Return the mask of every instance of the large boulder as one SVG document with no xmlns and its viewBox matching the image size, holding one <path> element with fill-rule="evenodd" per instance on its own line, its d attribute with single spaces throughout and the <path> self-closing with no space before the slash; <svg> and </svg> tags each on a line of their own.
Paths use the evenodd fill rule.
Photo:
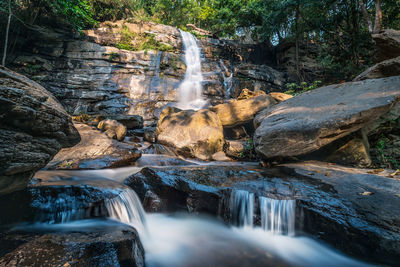
<svg viewBox="0 0 400 267">
<path fill-rule="evenodd" d="M 380 62 L 389 59 L 394 58 L 400 56 L 400 30 L 386 29 L 382 31 L 382 32 L 374 34 L 372 36 L 377 48 L 377 52 L 375 56 L 375 58 L 376 62 Z"/>
<path fill-rule="evenodd" d="M 219 151 L 222 151 L 224 142 L 223 129 L 218 115 L 211 111 L 207 110 L 202 110 L 196 111 L 190 110 L 186 110 L 168 115 L 158 122 L 156 131 L 157 141 L 161 144 L 177 148 L 177 152 L 185 156 L 194 157 L 207 160 L 207 159 L 211 159 L 213 154 Z"/>
<path fill-rule="evenodd" d="M 373 79 L 323 87 L 317 89 L 287 100 L 275 106 L 266 109 L 258 114 L 253 122 L 257 128 L 254 137 L 254 142 L 257 153 L 265 158 L 288 157 L 302 155 L 315 151 L 328 144 L 340 138 L 348 135 L 365 127 L 371 131 L 372 127 L 381 116 L 388 114 L 392 109 L 397 112 L 394 108 L 400 99 L 400 76 L 380 79 Z"/>
<path fill-rule="evenodd" d="M 24 76 L 18 74 L 3 67 L 0 67 L 0 165 L 2 166 L 0 172 L 0 194 L 2 194 L 23 188 L 35 172 L 45 166 L 62 147 L 69 147 L 79 142 L 80 138 L 79 134 L 73 125 L 71 119 L 57 100 L 47 91 L 43 87 Z"/>
<path fill-rule="evenodd" d="M 259 112 L 268 107 L 277 103 L 275 99 L 270 96 L 266 95 L 259 95 L 259 96 L 243 100 L 233 100 L 227 103 L 218 105 L 210 108 L 209 109 L 219 115 L 219 117 L 223 126 L 233 126 L 243 124 L 253 120 L 255 115 Z"/>
<path fill-rule="evenodd" d="M 46 233 L 18 232 L 4 233 L 0 233 L 1 254 L 0 255 L 0 266 L 104 266 L 144 266 L 144 250 L 138 236 L 137 232 L 132 228 L 125 225 L 114 223 L 113 226 L 110 222 L 110 225 L 99 227 L 95 230 L 85 229 L 81 227 L 76 227 L 73 232 L 57 231 Z"/>
<path fill-rule="evenodd" d="M 76 123 L 75 126 L 78 130 L 82 138 L 81 142 L 75 146 L 70 148 L 65 148 L 60 151 L 47 166 L 48 169 L 91 169 L 112 168 L 133 165 L 136 160 L 141 157 L 141 153 L 132 146 L 128 144 L 109 138 L 104 134 L 84 124 L 80 124 Z"/>
<path fill-rule="evenodd" d="M 381 78 L 400 75 L 400 56 L 398 56 L 398 57 L 386 60 L 375 65 L 369 68 L 355 78 L 355 81 L 369 79 L 377 78 Z"/>
</svg>

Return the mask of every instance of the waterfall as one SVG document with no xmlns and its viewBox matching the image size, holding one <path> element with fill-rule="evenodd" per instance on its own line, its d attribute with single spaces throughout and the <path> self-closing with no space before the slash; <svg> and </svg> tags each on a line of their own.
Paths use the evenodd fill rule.
<svg viewBox="0 0 400 267">
<path fill-rule="evenodd" d="M 223 78 L 224 82 L 223 83 L 225 90 L 225 95 L 226 99 L 229 99 L 231 97 L 233 86 L 234 88 L 234 83 L 233 72 L 230 72 L 222 59 L 220 59 L 220 63 L 221 71 Z"/>
<path fill-rule="evenodd" d="M 145 230 L 145 212 L 139 199 L 135 192 L 132 190 L 127 188 L 122 191 L 117 197 L 107 200 L 105 204 L 110 218 L 117 220 L 130 225 L 134 226 L 139 233 L 143 233 Z"/>
<path fill-rule="evenodd" d="M 230 206 L 232 219 L 232 223 L 240 227 L 253 227 L 254 203 L 254 194 L 243 190 L 233 190 L 230 197 Z"/>
<path fill-rule="evenodd" d="M 192 34 L 180 30 L 184 47 L 185 57 L 186 71 L 185 76 L 183 81 L 180 85 L 178 89 L 178 100 L 177 107 L 183 109 L 192 109 L 197 110 L 203 108 L 207 103 L 202 94 L 202 84 L 203 78 L 201 68 L 201 57 L 200 48 L 197 44 L 197 40 Z"/>
<path fill-rule="evenodd" d="M 261 225 L 264 230 L 273 234 L 293 236 L 295 231 L 295 200 L 278 200 L 260 196 L 259 198 L 259 202 L 261 218 Z M 240 227 L 253 227 L 254 207 L 254 194 L 243 190 L 232 190 L 230 197 L 230 207 L 232 223 Z"/>
<path fill-rule="evenodd" d="M 272 199 L 264 197 L 259 197 L 260 210 L 261 214 L 261 223 L 264 230 L 274 234 L 285 235 L 293 236 L 295 231 L 295 200 L 280 200 Z"/>
</svg>

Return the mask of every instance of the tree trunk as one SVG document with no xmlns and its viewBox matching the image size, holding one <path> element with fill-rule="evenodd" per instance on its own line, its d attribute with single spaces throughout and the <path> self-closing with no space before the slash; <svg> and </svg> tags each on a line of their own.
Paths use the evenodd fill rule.
<svg viewBox="0 0 400 267">
<path fill-rule="evenodd" d="M 368 26 L 368 30 L 371 34 L 373 31 L 373 27 L 372 22 L 365 5 L 363 1 L 364 0 L 360 0 L 358 1 L 360 6 L 365 20 L 366 20 Z"/>
<path fill-rule="evenodd" d="M 373 31 L 373 33 L 377 33 L 380 32 L 382 25 L 382 12 L 380 2 L 380 0 L 374 0 L 375 4 L 375 10 L 376 8 L 375 17 L 375 23 Z"/>
<path fill-rule="evenodd" d="M 8 40 L 9 35 L 9 31 L 11 20 L 12 13 L 11 12 L 11 0 L 8 1 L 9 5 L 9 13 L 7 25 L 6 30 L 5 39 L 3 55 L 2 62 L 2 66 L 5 67 L 6 58 L 7 54 Z"/>
</svg>

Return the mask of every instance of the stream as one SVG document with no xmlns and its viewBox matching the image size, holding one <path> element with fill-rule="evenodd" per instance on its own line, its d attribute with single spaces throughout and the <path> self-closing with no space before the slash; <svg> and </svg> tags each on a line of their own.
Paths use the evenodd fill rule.
<svg viewBox="0 0 400 267">
<path fill-rule="evenodd" d="M 317 240 L 297 234 L 294 229 L 295 219 L 295 200 L 278 200 L 262 197 L 257 205 L 261 208 L 261 226 L 256 226 L 253 221 L 254 213 L 254 194 L 243 190 L 232 190 L 229 206 L 235 226 L 226 224 L 218 218 L 203 214 L 177 213 L 146 213 L 139 199 L 134 191 L 122 183 L 126 177 L 139 171 L 142 167 L 127 167 L 127 168 L 84 171 L 39 171 L 33 179 L 41 185 L 32 187 L 32 192 L 42 187 L 54 186 L 67 188 L 71 186 L 79 187 L 95 186 L 104 196 L 105 216 L 94 217 L 86 216 L 81 204 L 73 202 L 86 201 L 74 196 L 66 196 L 68 190 L 62 190 L 63 194 L 52 195 L 47 198 L 37 198 L 33 205 L 39 206 L 45 211 L 35 223 L 16 225 L 13 231 L 48 232 L 72 232 L 79 231 L 94 232 L 123 223 L 135 228 L 138 232 L 145 251 L 146 266 L 370 266 L 367 264 L 353 259 Z M 220 167 L 215 163 L 215 169 Z"/>
</svg>

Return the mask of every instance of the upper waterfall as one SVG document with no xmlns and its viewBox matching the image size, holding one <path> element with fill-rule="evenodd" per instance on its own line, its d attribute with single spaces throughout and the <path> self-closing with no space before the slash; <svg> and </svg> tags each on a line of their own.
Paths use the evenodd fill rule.
<svg viewBox="0 0 400 267">
<path fill-rule="evenodd" d="M 197 39 L 191 34 L 187 32 L 180 30 L 184 47 L 185 57 L 186 71 L 185 76 L 183 81 L 180 85 L 178 89 L 178 100 L 177 107 L 183 109 L 192 109 L 197 110 L 203 108 L 207 103 L 202 94 L 202 84 L 203 78 L 201 68 L 201 52 L 200 48 L 197 43 Z"/>
</svg>

